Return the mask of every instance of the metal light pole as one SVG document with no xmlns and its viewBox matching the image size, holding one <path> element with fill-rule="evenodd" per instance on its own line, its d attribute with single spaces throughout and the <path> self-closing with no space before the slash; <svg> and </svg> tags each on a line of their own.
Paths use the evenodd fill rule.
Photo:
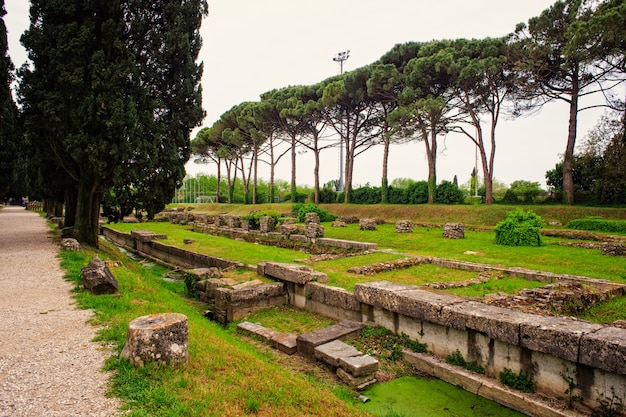
<svg viewBox="0 0 626 417">
<path fill-rule="evenodd" d="M 344 173 L 343 166 L 343 135 L 341 131 L 340 135 L 340 139 L 339 160 L 339 182 L 337 185 L 337 191 L 340 192 L 344 190 L 344 182 L 343 177 Z M 344 74 L 343 73 L 343 63 L 349 58 L 350 54 L 350 50 L 337 53 L 335 57 L 333 57 L 333 61 L 338 62 L 340 69 L 340 75 Z"/>
</svg>

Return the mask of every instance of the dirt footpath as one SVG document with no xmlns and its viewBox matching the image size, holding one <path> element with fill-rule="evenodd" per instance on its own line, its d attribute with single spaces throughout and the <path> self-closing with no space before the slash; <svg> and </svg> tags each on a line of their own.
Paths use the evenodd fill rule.
<svg viewBox="0 0 626 417">
<path fill-rule="evenodd" d="M 57 257 L 60 248 L 51 241 L 45 219 L 36 213 L 30 212 L 21 207 L 5 207 L 0 210 L 0 417 L 17 416 L 118 416 L 119 401 L 105 397 L 108 377 L 101 370 L 107 355 L 98 344 L 91 341 L 97 330 L 85 322 L 91 317 L 91 312 L 75 308 L 75 302 L 71 297 L 72 284 L 64 281 Z"/>
</svg>

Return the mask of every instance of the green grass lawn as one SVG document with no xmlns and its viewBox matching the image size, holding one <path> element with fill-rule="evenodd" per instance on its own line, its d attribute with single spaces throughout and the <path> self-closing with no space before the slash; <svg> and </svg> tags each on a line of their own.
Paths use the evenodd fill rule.
<svg viewBox="0 0 626 417">
<path fill-rule="evenodd" d="M 521 267 L 535 270 L 612 280 L 619 283 L 626 283 L 626 258 L 603 256 L 600 250 L 557 245 L 559 238 L 543 237 L 545 245 L 540 247 L 512 247 L 494 244 L 494 233 L 467 230 L 464 239 L 445 239 L 442 235 L 442 229 L 417 227 L 412 234 L 397 234 L 392 224 L 379 225 L 377 231 L 363 231 L 355 224 L 342 228 L 335 228 L 325 223 L 325 237 L 376 243 L 379 249 L 392 249 L 403 253 L 439 257 L 507 267 Z M 167 234 L 167 239 L 161 240 L 165 243 L 208 254 L 254 265 L 263 260 L 291 263 L 309 256 L 301 252 L 229 239 L 190 231 L 186 226 L 174 225 L 164 222 L 120 223 L 109 226 L 115 229 L 126 232 L 139 228 Z M 382 279 L 395 280 L 393 274 L 370 277 L 342 277 L 350 266 L 357 266 L 401 258 L 398 254 L 377 254 L 363 257 L 352 257 L 334 261 L 314 263 L 314 268 L 328 274 L 333 284 L 348 289 L 356 283 Z M 414 273 L 397 274 L 399 282 L 418 285 L 425 282 Z M 455 271 L 442 269 L 434 281 L 446 281 L 445 275 L 455 276 Z M 196 239 L 194 243 L 187 245 L 182 242 L 187 238 Z M 423 271 L 428 268 L 416 267 L 413 272 Z M 468 279 L 465 274 L 460 274 L 459 279 Z M 415 276 L 416 280 L 412 282 L 409 276 Z M 432 269 L 427 274 L 434 274 Z"/>
<path fill-rule="evenodd" d="M 520 267 L 534 270 L 611 280 L 617 283 L 626 283 L 626 258 L 603 256 L 600 250 L 558 245 L 559 238 L 543 237 L 544 245 L 540 247 L 512 247 L 494 244 L 494 232 L 466 230 L 464 239 L 445 239 L 442 235 L 442 229 L 437 227 L 416 227 L 412 234 L 397 234 L 392 224 L 381 224 L 376 231 L 361 231 L 357 225 L 349 225 L 344 228 L 335 228 L 325 223 L 325 233 L 327 237 L 376 243 L 380 249 L 392 250 L 329 260 L 312 262 L 306 253 L 293 250 L 268 246 L 190 231 L 187 226 L 175 225 L 165 222 L 149 222 L 144 223 L 118 223 L 110 227 L 126 232 L 140 228 L 166 234 L 164 243 L 215 256 L 239 261 L 245 264 L 256 265 L 259 261 L 296 262 L 305 262 L 316 270 L 326 273 L 329 278 L 328 285 L 340 287 L 352 292 L 356 284 L 383 280 L 416 286 L 436 282 L 466 281 L 478 277 L 478 272 L 461 271 L 428 264 L 368 276 L 347 272 L 352 267 L 392 261 L 412 255 L 431 256 L 508 267 Z M 446 290 L 459 295 L 477 297 L 496 292 L 515 293 L 524 288 L 533 288 L 544 284 L 506 277 L 463 288 Z M 604 323 L 626 318 L 625 296 L 602 303 L 579 317 L 593 322 Z M 196 241 L 191 244 L 184 244 L 183 240 L 190 238 Z"/>
</svg>

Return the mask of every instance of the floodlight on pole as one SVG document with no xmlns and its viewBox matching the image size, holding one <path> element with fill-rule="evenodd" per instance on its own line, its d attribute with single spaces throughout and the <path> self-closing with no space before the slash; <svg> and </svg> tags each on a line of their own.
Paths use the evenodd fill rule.
<svg viewBox="0 0 626 417">
<path fill-rule="evenodd" d="M 349 58 L 350 54 L 350 49 L 346 51 L 340 52 L 335 55 L 335 57 L 333 57 L 333 61 L 338 62 L 340 67 L 340 74 L 343 74 L 343 62 L 347 60 Z"/>
<path fill-rule="evenodd" d="M 339 148 L 339 182 L 337 185 L 336 189 L 340 192 L 344 190 L 343 169 L 343 141 L 342 134 L 340 134 Z M 338 62 L 340 69 L 340 75 L 343 74 L 343 63 L 349 58 L 350 54 L 350 50 L 346 50 L 348 51 L 343 51 L 338 53 L 333 57 L 333 61 Z"/>
</svg>

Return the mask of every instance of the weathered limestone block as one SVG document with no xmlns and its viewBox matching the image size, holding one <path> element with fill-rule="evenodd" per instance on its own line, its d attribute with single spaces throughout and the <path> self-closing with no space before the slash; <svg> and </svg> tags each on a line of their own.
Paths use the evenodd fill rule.
<svg viewBox="0 0 626 417">
<path fill-rule="evenodd" d="M 324 238 L 319 238 L 317 242 L 318 244 L 349 249 L 355 249 L 361 251 L 375 250 L 377 247 L 377 243 L 359 242 L 340 239 Z"/>
<path fill-rule="evenodd" d="M 451 295 L 435 293 L 419 289 L 413 286 L 382 281 L 368 283 L 356 284 L 354 290 L 354 294 L 357 300 L 363 303 L 387 310 L 420 320 L 425 320 L 437 324 L 446 325 L 446 318 L 441 314 L 443 307 L 465 302 L 464 298 Z"/>
<path fill-rule="evenodd" d="M 319 224 L 320 223 L 320 219 L 318 214 L 314 212 L 310 212 L 305 214 L 305 222 L 306 224 L 313 223 Z"/>
<path fill-rule="evenodd" d="M 585 334 L 582 338 L 580 348 L 580 363 L 611 372 L 626 375 L 626 329 L 617 327 L 605 327 L 593 333 Z"/>
<path fill-rule="evenodd" d="M 263 276 L 269 276 L 284 281 L 293 282 L 297 284 L 305 284 L 311 281 L 324 282 L 328 282 L 328 276 L 321 272 L 316 271 L 307 266 L 296 264 L 290 264 L 265 261 L 267 262 L 260 262 L 257 266 L 257 274 Z"/>
<path fill-rule="evenodd" d="M 376 382 L 376 379 L 372 375 L 368 375 L 356 377 L 342 369 L 338 368 L 336 373 L 339 378 L 345 383 L 349 386 L 358 390 L 364 390 L 368 386 Z"/>
<path fill-rule="evenodd" d="M 400 220 L 395 223 L 395 227 L 396 233 L 412 233 L 414 225 L 413 225 L 412 221 L 408 220 Z"/>
<path fill-rule="evenodd" d="M 460 223 L 446 223 L 443 228 L 443 237 L 451 239 L 459 239 L 464 238 L 464 224 Z"/>
<path fill-rule="evenodd" d="M 62 249 L 68 250 L 71 251 L 79 251 L 81 250 L 81 246 L 79 242 L 75 239 L 71 238 L 65 238 L 61 240 L 61 245 Z"/>
<path fill-rule="evenodd" d="M 275 229 L 275 220 L 273 217 L 269 216 L 261 216 L 259 219 L 259 228 L 262 233 L 266 233 L 273 232 Z"/>
<path fill-rule="evenodd" d="M 559 317 L 550 317 L 536 316 L 536 319 L 531 323 L 523 323 L 520 327 L 520 345 L 531 350 L 545 353 L 574 362 L 578 362 L 580 341 L 586 334 L 598 332 L 603 326 L 596 324 L 590 323 Z"/>
<path fill-rule="evenodd" d="M 310 222 L 312 223 L 307 223 L 305 227 L 305 236 L 309 239 L 313 239 L 320 238 L 324 236 L 324 227 L 318 223 Z"/>
<path fill-rule="evenodd" d="M 533 324 L 536 320 L 537 316 L 514 311 L 503 308 L 472 301 L 468 301 L 462 303 L 444 306 L 441 313 L 442 318 L 447 326 L 461 330 L 471 329 L 485 334 L 491 338 L 516 346 L 520 346 L 520 326 L 523 324 Z"/>
<path fill-rule="evenodd" d="M 326 306 L 333 307 L 338 307 L 344 310 L 353 311 L 360 311 L 361 307 L 360 303 L 355 297 L 353 293 L 341 288 L 333 287 L 315 282 L 308 282 L 305 287 L 305 291 L 310 301 L 317 302 Z"/>
<path fill-rule="evenodd" d="M 377 223 L 375 219 L 366 218 L 360 220 L 359 223 L 360 230 L 376 230 L 377 226 Z"/>
<path fill-rule="evenodd" d="M 314 354 L 316 359 L 329 365 L 333 368 L 339 367 L 339 359 L 360 356 L 364 355 L 354 347 L 338 340 L 333 340 L 333 341 L 317 346 L 314 350 Z"/>
<path fill-rule="evenodd" d="M 366 326 L 364 323 L 347 320 L 343 320 L 340 322 L 313 332 L 302 334 L 297 337 L 297 347 L 298 353 L 310 359 L 315 359 L 315 349 L 316 347 L 334 340 L 345 340 L 359 336 L 361 330 Z"/>
<path fill-rule="evenodd" d="M 135 365 L 141 367 L 150 362 L 166 363 L 175 366 L 186 365 L 188 361 L 188 335 L 187 316 L 177 313 L 164 313 L 143 316 L 133 320 L 129 324 L 126 342 L 121 354 Z"/>
<path fill-rule="evenodd" d="M 340 358 L 339 363 L 339 367 L 355 377 L 371 376 L 378 370 L 379 366 L 378 360 L 369 355 L 365 355 Z"/>
<path fill-rule="evenodd" d="M 87 290 L 96 295 L 103 294 L 115 294 L 118 290 L 118 283 L 111 273 L 105 263 L 96 256 L 92 260 L 88 265 L 81 270 L 81 279 L 83 287 Z"/>
<path fill-rule="evenodd" d="M 251 312 L 261 309 L 285 304 L 286 300 L 286 291 L 283 283 L 270 283 L 236 290 L 228 288 L 216 288 L 213 293 L 214 295 L 214 309 L 215 319 L 220 322 L 225 323 L 241 319 Z"/>
<path fill-rule="evenodd" d="M 141 242 L 144 243 L 150 242 L 155 239 L 165 239 L 167 236 L 164 234 L 157 234 L 151 231 L 147 230 L 132 230 L 130 233 L 131 236 Z"/>
</svg>

